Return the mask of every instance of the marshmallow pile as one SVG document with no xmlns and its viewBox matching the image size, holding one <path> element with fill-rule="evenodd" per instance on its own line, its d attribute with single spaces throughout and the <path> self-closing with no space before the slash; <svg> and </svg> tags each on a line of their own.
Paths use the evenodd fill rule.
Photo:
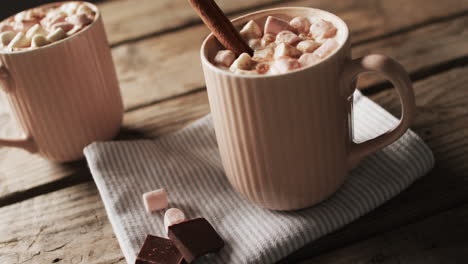
<svg viewBox="0 0 468 264">
<path fill-rule="evenodd" d="M 5 20 L 0 23 L 0 50 L 7 51 L 16 51 L 41 47 L 57 41 L 77 33 L 85 27 L 93 22 L 96 16 L 94 9 L 87 4 L 82 2 L 68 2 L 57 6 L 39 7 L 21 12 Z"/>
<path fill-rule="evenodd" d="M 214 64 L 223 69 L 239 74 L 280 74 L 297 69 L 315 64 L 324 59 L 339 47 L 338 43 L 335 39 L 337 28 L 330 22 L 324 19 L 316 18 L 295 17 L 289 22 L 275 17 L 269 16 L 266 21 L 263 32 L 261 28 L 255 21 L 251 20 L 245 24 L 240 33 L 242 37 L 254 51 L 253 57 L 246 53 L 242 53 L 237 57 L 231 50 L 219 50 L 214 59 Z"/>
</svg>

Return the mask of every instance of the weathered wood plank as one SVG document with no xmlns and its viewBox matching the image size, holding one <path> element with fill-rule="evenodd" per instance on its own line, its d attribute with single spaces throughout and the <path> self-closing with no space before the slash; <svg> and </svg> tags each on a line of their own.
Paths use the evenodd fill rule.
<svg viewBox="0 0 468 264">
<path fill-rule="evenodd" d="M 303 264 L 325 264 L 329 263 L 338 264 L 349 264 L 368 263 L 391 264 L 395 263 L 410 264 L 465 263 L 468 258 L 468 206 L 466 204 L 458 208 L 447 211 L 427 219 L 377 236 L 362 242 L 357 243 L 348 247 L 336 250 L 331 252 L 304 262 Z"/>
<path fill-rule="evenodd" d="M 125 263 L 121 254 L 118 243 L 113 233 L 94 183 L 89 182 L 77 186 L 34 198 L 23 202 L 2 208 L 2 217 L 0 217 L 0 263 L 115 263 Z M 16 219 L 5 216 L 17 213 L 22 216 Z"/>
<path fill-rule="evenodd" d="M 312 255 L 351 243 L 442 211 L 468 201 L 468 176 L 465 163 L 468 163 L 468 124 L 463 114 L 466 109 L 460 109 L 459 105 L 468 103 L 468 91 L 465 84 L 468 80 L 468 66 L 440 74 L 416 83 L 417 103 L 418 114 L 414 128 L 427 142 L 439 160 L 437 168 L 400 195 L 385 205 L 339 231 L 332 234 L 293 255 L 288 261 L 307 258 Z M 46 253 L 42 253 L 34 257 L 35 262 L 46 261 L 53 257 L 67 259 L 67 255 L 88 255 L 102 245 L 115 243 L 109 224 L 103 217 L 104 213 L 93 183 L 86 183 L 81 185 L 61 190 L 1 208 L 0 209 L 0 227 L 9 226 L 0 230 L 0 256 L 11 257 L 26 260 L 43 248 L 48 248 L 58 244 L 63 245 L 61 234 L 73 234 L 80 247 L 66 245 L 66 250 L 56 250 L 53 256 Z M 126 123 L 131 125 L 130 130 L 142 131 L 143 136 L 154 136 L 153 131 L 166 132 L 167 125 L 177 128 L 208 112 L 206 92 L 200 91 L 176 99 L 128 113 L 126 117 Z M 68 215 L 89 215 L 89 208 L 93 208 L 96 217 L 79 218 L 74 224 L 65 225 L 59 230 L 46 226 L 51 223 L 69 220 Z M 378 102 L 393 111 L 398 100 L 385 92 L 372 97 Z M 89 234 L 80 234 L 81 226 L 100 226 L 99 230 L 94 230 L 99 237 L 93 237 L 93 242 L 89 242 Z M 63 197 L 63 207 L 56 208 L 54 203 L 50 204 L 51 197 Z M 120 256 L 117 248 L 111 247 L 106 253 L 117 261 Z M 451 156 L 459 162 L 447 165 L 450 161 L 444 161 L 445 156 Z M 88 263 L 99 263 L 101 260 L 87 259 Z M 35 243 L 28 249 L 29 245 L 41 231 Z M 88 197 L 93 203 L 75 197 Z M 451 96 L 439 96 L 442 94 Z"/>
</svg>

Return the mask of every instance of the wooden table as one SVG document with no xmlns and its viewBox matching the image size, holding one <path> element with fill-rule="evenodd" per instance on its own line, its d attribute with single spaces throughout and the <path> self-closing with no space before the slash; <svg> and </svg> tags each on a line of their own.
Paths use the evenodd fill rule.
<svg viewBox="0 0 468 264">
<path fill-rule="evenodd" d="M 434 152 L 437 161 L 434 170 L 394 199 L 355 222 L 307 246 L 288 257 L 285 264 L 307 259 L 304 263 L 466 263 L 468 254 L 468 0 L 344 0 L 340 1 L 318 0 L 236 0 L 218 0 L 219 6 L 233 17 L 260 9 L 282 6 L 305 6 L 316 7 L 336 13 L 347 22 L 351 30 L 354 57 L 371 53 L 381 53 L 394 57 L 404 65 L 413 79 L 417 102 L 417 117 L 412 127 L 427 143 Z M 125 102 L 126 111 L 121 136 L 125 138 L 154 137 L 177 130 L 209 112 L 199 57 L 199 48 L 202 40 L 208 33 L 185 0 L 115 0 L 100 2 Z M 125 263 L 99 195 L 84 161 L 62 164 L 53 163 L 18 149 L 0 148 L 0 263 Z M 363 92 L 395 115 L 399 116 L 399 102 L 390 85 L 374 75 L 364 75 L 359 81 L 359 87 Z M 12 122 L 3 104 L 0 113 L 0 135 L 14 136 L 19 132 L 9 126 Z"/>
</svg>

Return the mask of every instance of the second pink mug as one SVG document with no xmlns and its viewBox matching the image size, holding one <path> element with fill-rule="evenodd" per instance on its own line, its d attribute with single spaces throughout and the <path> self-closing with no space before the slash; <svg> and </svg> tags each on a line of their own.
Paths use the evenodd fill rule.
<svg viewBox="0 0 468 264">
<path fill-rule="evenodd" d="M 325 199 L 335 192 L 344 181 L 349 172 L 364 157 L 392 143 L 404 134 L 413 119 L 415 104 L 411 81 L 402 66 L 392 59 L 382 55 L 371 55 L 350 60 L 351 48 L 348 28 L 343 20 L 328 12 L 311 8 L 292 7 L 265 10 L 246 15 L 233 21 L 239 27 L 251 19 L 263 26 L 267 16 L 273 16 L 287 20 L 297 16 L 308 17 L 320 17 L 332 22 L 338 29 L 337 40 L 341 45 L 339 49 L 318 64 L 280 75 L 238 75 L 218 68 L 210 62 L 222 47 L 213 35 L 208 36 L 201 48 L 201 57 L 215 130 L 221 156 L 227 177 L 236 190 L 249 200 L 264 207 L 279 210 L 293 210 L 311 206 Z M 358 74 L 369 71 L 379 72 L 393 83 L 400 97 L 403 107 L 403 114 L 399 124 L 396 128 L 378 137 L 359 144 L 352 142 L 352 111 L 353 93 L 356 87 L 354 81 Z"/>
<path fill-rule="evenodd" d="M 118 133 L 123 117 L 123 105 L 117 78 L 101 16 L 96 6 L 87 4 L 96 11 L 95 21 L 81 31 L 70 37 L 40 48 L 30 50 L 11 52 L 0 52 L 0 86 L 6 94 L 14 116 L 19 122 L 26 135 L 25 139 L 0 139 L 0 146 L 19 147 L 34 153 L 38 153 L 46 158 L 57 161 L 69 161 L 78 159 L 83 156 L 83 148 L 95 140 L 110 140 Z M 61 3 L 54 3 L 48 5 L 56 5 Z"/>
</svg>

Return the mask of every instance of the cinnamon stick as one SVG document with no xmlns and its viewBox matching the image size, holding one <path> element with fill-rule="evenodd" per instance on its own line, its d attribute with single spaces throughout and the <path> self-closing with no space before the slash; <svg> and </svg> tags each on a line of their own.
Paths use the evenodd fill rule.
<svg viewBox="0 0 468 264">
<path fill-rule="evenodd" d="M 221 44 L 227 49 L 231 50 L 237 55 L 244 53 L 248 53 L 249 55 L 253 55 L 253 51 L 242 38 L 239 33 L 230 21 L 225 15 L 216 3 L 212 0 L 188 0 L 189 2 L 205 24 L 212 32 Z"/>
</svg>

